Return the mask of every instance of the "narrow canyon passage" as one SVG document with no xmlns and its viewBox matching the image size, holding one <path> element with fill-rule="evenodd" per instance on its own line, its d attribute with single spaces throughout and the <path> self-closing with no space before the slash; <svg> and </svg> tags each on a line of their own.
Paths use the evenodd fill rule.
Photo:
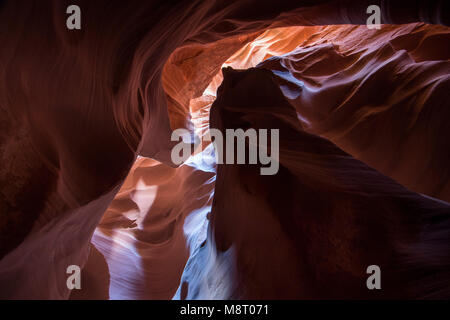
<svg viewBox="0 0 450 320">
<path fill-rule="evenodd" d="M 82 29 L 77 33 L 65 32 L 64 1 L 35 2 L 36 7 L 5 0 L 0 16 L 0 23 L 10 34 L 1 36 L 4 47 L 0 52 L 0 146 L 3 166 L 0 170 L 0 298 L 16 299 L 331 299 L 450 298 L 450 143 L 448 131 L 450 79 L 450 28 L 443 1 L 428 5 L 419 0 L 406 7 L 392 1 L 383 2 L 381 29 L 367 28 L 366 1 L 282 1 L 274 7 L 271 1 L 189 1 L 172 4 L 77 1 L 84 10 Z M 279 129 L 279 172 L 272 176 L 260 176 L 260 164 L 216 164 L 213 143 L 202 143 L 180 167 L 171 161 L 172 131 L 182 128 L 210 141 L 210 129 Z M 366 290 L 366 267 L 377 264 L 383 271 L 383 290 Z M 82 266 L 83 289 L 67 290 L 67 265 Z M 9 17 L 20 12 L 24 13 L 16 20 Z"/>
<path fill-rule="evenodd" d="M 117 214 L 131 209 L 115 208 L 114 204 L 125 201 L 122 192 L 104 217 L 93 243 L 98 243 L 110 266 L 111 277 L 119 287 L 111 287 L 112 298 L 171 298 L 174 290 L 178 288 L 175 298 L 190 299 L 231 298 L 337 298 L 348 292 L 350 298 L 364 297 L 365 264 L 370 265 L 370 260 L 376 260 L 392 273 L 392 287 L 385 288 L 384 298 L 418 294 L 406 286 L 399 292 L 400 283 L 408 283 L 408 278 L 398 270 L 420 269 L 425 266 L 389 265 L 386 259 L 397 259 L 423 244 L 410 241 L 414 231 L 402 225 L 410 213 L 419 222 L 448 211 L 448 207 L 401 189 L 380 174 L 364 172 L 368 169 L 347 157 L 337 161 L 325 152 L 322 162 L 314 163 L 325 141 L 306 140 L 298 147 L 290 146 L 280 155 L 313 146 L 318 149 L 307 156 L 286 155 L 288 164 L 298 166 L 307 159 L 322 174 L 309 176 L 308 186 L 299 185 L 286 173 L 278 180 L 260 179 L 241 167 L 238 173 L 223 173 L 218 177 L 227 181 L 215 198 L 215 203 L 233 199 L 232 206 L 215 210 L 212 228 L 216 231 L 207 238 L 208 215 L 211 210 L 210 200 L 184 213 L 178 206 L 189 202 L 187 192 L 193 190 L 198 198 L 211 199 L 212 192 L 206 172 L 216 172 L 217 168 L 206 166 L 199 155 L 208 145 L 202 147 L 188 163 L 199 170 L 191 171 L 190 176 L 206 176 L 199 183 L 199 188 L 187 187 L 181 192 L 170 191 L 171 195 L 183 195 L 182 199 L 165 197 L 164 202 L 170 209 L 152 206 L 154 199 L 138 198 L 131 192 L 142 192 L 142 181 L 156 174 L 142 174 L 147 166 L 136 163 L 132 170 L 134 185 L 127 193 L 126 200 L 146 209 L 145 214 L 151 218 L 170 210 L 179 214 L 175 223 L 183 224 L 185 215 L 197 223 L 196 228 L 172 228 L 172 218 L 166 217 L 165 234 L 158 230 L 158 235 L 170 235 L 154 243 L 134 237 L 128 239 L 111 237 L 111 242 L 105 249 L 103 224 L 134 233 L 135 229 L 121 225 Z M 413 114 L 422 111 L 410 107 L 419 96 L 428 96 L 421 108 L 425 114 L 440 106 L 433 98 L 441 95 L 446 88 L 442 83 L 449 70 L 448 58 L 443 51 L 430 58 L 431 64 L 424 64 L 424 42 L 441 41 L 449 33 L 445 27 L 415 24 L 401 26 L 385 26 L 379 31 L 370 31 L 364 26 L 291 27 L 266 30 L 237 51 L 221 67 L 241 69 L 254 68 L 271 70 L 275 80 L 291 110 L 289 123 L 301 120 L 296 128 L 287 129 L 284 123 L 273 124 L 284 113 L 279 105 L 271 113 L 263 104 L 277 93 L 261 97 L 262 80 L 267 73 L 257 75 L 238 93 L 232 95 L 233 104 L 246 96 L 245 106 L 254 105 L 264 109 L 264 124 L 281 129 L 282 136 L 300 142 L 306 137 L 295 137 L 295 132 L 307 131 L 325 137 L 380 171 L 407 186 L 412 178 L 422 177 L 409 189 L 446 200 L 447 178 L 442 170 L 419 159 L 448 163 L 448 155 L 432 148 L 433 154 L 420 154 L 421 145 L 411 144 L 412 148 L 392 147 L 385 138 L 386 133 L 393 139 L 409 127 L 408 138 L 403 138 L 402 144 L 409 145 L 408 139 L 430 139 L 430 143 L 437 143 L 438 137 L 428 136 L 421 130 L 431 120 L 439 133 L 445 131 L 445 120 L 440 127 L 434 119 Z M 173 56 L 165 67 L 163 77 L 168 99 L 182 110 L 189 110 L 188 118 L 199 136 L 207 135 L 210 124 L 210 109 L 216 98 L 218 86 L 222 84 L 223 72 L 227 71 L 231 79 L 238 78 L 239 73 L 222 70 L 212 77 L 202 96 L 187 99 L 191 81 L 197 83 L 195 70 L 206 54 L 187 59 L 186 52 Z M 376 91 L 367 92 L 381 78 L 399 83 L 392 87 L 401 92 L 392 103 L 388 92 L 383 100 Z M 428 76 L 427 85 L 401 89 L 402 76 L 420 71 Z M 135 256 L 127 253 L 129 246 L 148 246 L 153 254 L 148 259 L 146 254 L 137 254 L 147 263 L 138 270 L 123 272 L 136 265 Z M 263 195 L 255 196 L 254 181 L 261 180 L 258 189 L 265 185 L 287 186 L 284 191 L 295 190 L 296 196 L 282 196 L 272 189 Z M 318 214 L 318 221 L 305 221 L 293 229 L 288 225 L 305 215 Z M 391 132 L 374 133 L 372 128 L 389 121 L 397 121 L 396 126 L 385 128 Z M 367 175 L 364 180 L 331 182 L 340 176 Z M 265 198 L 284 209 L 273 212 L 259 203 Z M 363 91 L 370 105 L 362 108 L 359 101 L 351 102 Z M 336 96 L 326 91 L 337 85 L 341 92 L 352 92 L 348 96 Z M 222 253 L 215 249 L 225 238 L 233 245 Z M 345 273 L 336 278 L 324 271 L 332 268 L 344 269 Z M 243 283 L 237 283 L 230 275 L 240 274 L 235 268 L 249 268 L 241 275 Z M 415 41 L 418 46 L 401 46 L 400 41 L 406 36 Z M 116 245 L 125 245 L 116 258 L 108 250 Z M 395 160 L 404 157 L 420 160 L 397 165 Z M 183 179 L 172 175 L 162 182 L 174 181 L 184 186 Z M 253 129 L 260 125 L 243 110 Z M 258 272 L 262 264 L 267 270 L 254 279 L 250 275 Z M 320 239 L 316 224 L 322 224 L 320 232 L 332 237 Z M 235 120 L 238 116 L 222 114 L 216 118 Z M 428 172 L 426 174 L 400 176 L 401 172 Z M 394 108 L 403 108 L 401 112 L 411 116 L 399 118 Z M 194 78 L 186 82 L 176 83 L 187 74 Z M 367 256 L 354 245 L 364 243 L 363 251 L 371 252 Z M 317 277 L 316 284 L 304 284 L 310 277 Z M 338 106 L 345 115 L 334 114 L 333 106 Z M 150 223 L 144 232 L 150 237 L 153 233 Z M 189 260 L 180 284 L 180 274 L 189 256 Z M 324 195 L 337 198 L 329 203 L 322 199 Z M 298 288 L 287 288 L 293 277 Z M 300 229 L 306 238 L 293 237 Z M 293 197 L 301 197 L 301 203 L 292 204 Z M 229 286 L 215 282 L 228 278 Z M 308 248 L 297 248 L 300 243 L 309 243 Z M 307 263 L 308 273 L 302 270 L 301 263 Z M 371 64 L 377 65 L 377 69 L 361 68 Z M 224 83 L 223 95 L 231 94 Z M 375 256 L 374 252 L 383 252 L 387 257 Z M 424 206 L 427 210 L 422 211 L 411 208 Z M 314 261 L 302 261 L 308 256 L 314 257 Z M 163 290 L 172 289 L 163 296 L 158 291 Z M 279 247 L 288 249 L 280 256 Z M 392 254 L 400 245 L 406 248 Z M 150 272 L 154 279 L 141 275 Z M 392 163 L 396 166 L 386 168 L 385 163 Z M 339 287 L 338 291 L 332 292 L 329 287 Z M 331 176 L 323 181 L 322 173 Z M 255 260 L 246 267 L 249 257 Z M 224 128 L 232 128 L 234 124 L 228 123 Z M 252 197 L 256 207 L 249 206 Z M 275 261 L 269 270 L 268 261 Z M 152 261 L 156 255 L 163 260 Z M 404 165 L 416 165 L 405 170 Z M 372 188 L 360 194 L 362 188 Z M 394 72 L 402 66 L 403 72 Z M 118 222 L 111 226 L 110 219 Z M 344 213 L 347 218 L 337 218 Z M 342 121 L 346 117 L 354 121 Z M 182 170 L 164 167 L 172 171 Z M 206 284 L 209 278 L 214 284 Z M 322 292 L 317 287 L 327 288 Z M 258 247 L 262 249 L 260 258 Z"/>
</svg>

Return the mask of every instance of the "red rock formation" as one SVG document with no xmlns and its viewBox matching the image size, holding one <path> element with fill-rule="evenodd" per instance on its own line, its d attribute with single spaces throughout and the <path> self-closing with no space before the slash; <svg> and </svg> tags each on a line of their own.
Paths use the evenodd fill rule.
<svg viewBox="0 0 450 320">
<path fill-rule="evenodd" d="M 225 77 L 211 111 L 211 126 L 217 129 L 250 127 L 255 128 L 280 128 L 280 171 L 275 176 L 261 176 L 256 165 L 223 165 L 218 167 L 211 222 L 216 246 L 219 252 L 231 250 L 236 253 L 226 262 L 235 275 L 228 297 L 258 299 L 307 298 L 444 298 L 449 296 L 447 281 L 449 277 L 447 266 L 450 261 L 448 246 L 450 238 L 450 205 L 412 192 L 353 158 L 325 139 L 305 132 L 293 107 L 282 93 L 271 71 L 258 69 L 239 71 L 224 69 Z M 379 265 L 383 271 L 383 291 L 370 291 L 365 287 L 366 267 L 373 264 Z M 429 278 L 429 274 L 439 274 L 439 280 Z"/>
<path fill-rule="evenodd" d="M 167 299 L 172 297 L 178 288 L 182 271 L 189 255 L 189 249 L 186 245 L 185 219 L 206 207 L 210 207 L 212 189 L 214 185 L 214 172 L 205 172 L 188 164 L 176 169 L 149 159 L 140 159 L 136 163 L 121 190 L 112 203 L 99 225 L 93 239 L 93 243 L 103 254 L 109 265 L 111 283 L 109 291 L 113 299 L 127 298 L 132 299 Z"/>
<path fill-rule="evenodd" d="M 283 132 L 282 171 L 279 177 L 264 179 L 254 175 L 254 167 L 219 167 L 210 234 L 204 230 L 213 187 L 212 169 L 194 160 L 175 170 L 170 160 L 170 130 L 193 125 L 206 134 L 208 108 L 213 99 L 200 97 L 207 87 L 217 87 L 221 65 L 246 44 L 275 27 L 365 24 L 368 1 L 278 1 L 184 1 L 176 4 L 135 1 L 76 1 L 83 11 L 81 31 L 67 31 L 65 10 L 71 1 L 4 1 L 0 8 L 0 44 L 0 251 L 0 298 L 35 298 L 66 299 L 71 293 L 66 287 L 67 265 L 81 265 L 86 287 L 71 298 L 170 298 L 180 283 L 176 298 L 283 297 L 337 297 L 344 288 L 348 297 L 367 296 L 356 287 L 362 276 L 359 268 L 370 261 L 367 248 L 373 250 L 393 282 L 385 297 L 448 297 L 445 246 L 448 235 L 448 204 L 425 198 L 410 191 L 351 157 L 358 158 L 408 188 L 449 201 L 448 143 L 444 128 L 448 90 L 448 27 L 416 24 L 384 27 L 378 32 L 350 26 L 311 27 L 314 31 L 290 31 L 270 56 L 290 52 L 298 41 L 304 47 L 285 57 L 273 59 L 248 72 L 228 74 L 228 82 L 236 80 L 237 88 L 224 84 L 215 108 L 226 114 L 230 98 L 249 114 L 251 126 L 277 125 L 290 131 L 287 137 Z M 382 6 L 382 23 L 401 24 L 422 22 L 448 25 L 448 5 L 445 1 L 385 2 Z M 289 97 L 281 72 L 288 72 L 305 83 L 305 87 L 291 86 L 297 97 Z M 240 124 L 240 117 L 230 113 L 212 122 L 220 128 Z M 250 101 L 266 103 L 268 114 L 257 116 L 248 109 Z M 307 279 L 309 284 L 282 289 L 288 273 L 300 281 Z M 398 282 L 397 274 L 405 267 L 404 277 L 417 277 L 417 290 L 405 278 L 405 286 Z M 267 57 L 254 53 L 252 60 L 235 59 L 248 66 Z M 441 282 L 427 279 L 422 273 L 443 273 Z M 328 283 L 338 284 L 338 291 L 321 289 Z M 257 88 L 262 82 L 273 96 Z M 98 251 L 90 249 L 91 236 Z M 361 98 L 376 99 L 367 105 Z M 138 155 L 156 160 L 141 159 L 134 163 Z M 361 210 L 367 220 L 358 221 Z M 306 109 L 314 102 L 314 113 Z M 235 96 L 238 88 L 246 94 Z M 379 209 L 385 215 L 378 219 Z M 277 244 L 277 252 L 269 251 Z"/>
</svg>

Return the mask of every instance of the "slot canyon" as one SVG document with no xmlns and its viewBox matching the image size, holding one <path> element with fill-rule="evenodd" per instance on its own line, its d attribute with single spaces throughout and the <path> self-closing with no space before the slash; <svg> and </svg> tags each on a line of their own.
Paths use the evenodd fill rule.
<svg viewBox="0 0 450 320">
<path fill-rule="evenodd" d="M 102 0 L 7 0 L 0 3 L 0 299 L 137 299 L 189 299 L 450 299 L 450 125 L 450 5 L 449 1 L 283 0 L 130 1 Z M 273 175 L 260 175 L 261 164 L 217 164 L 209 130 L 213 128 L 223 132 L 227 129 L 279 129 L 279 171 Z M 192 146 L 193 154 L 180 165 L 173 163 L 170 152 L 177 143 L 170 138 L 173 130 L 183 128 L 203 141 Z M 68 30 L 66 8 L 75 3 L 81 10 L 81 30 Z M 381 271 L 381 290 L 367 289 L 367 266 L 378 265 Z M 73 265 L 81 267 L 81 289 L 69 290 L 67 268 Z M 381 27 L 367 28 L 367 9 L 371 4 L 380 6 Z"/>
</svg>

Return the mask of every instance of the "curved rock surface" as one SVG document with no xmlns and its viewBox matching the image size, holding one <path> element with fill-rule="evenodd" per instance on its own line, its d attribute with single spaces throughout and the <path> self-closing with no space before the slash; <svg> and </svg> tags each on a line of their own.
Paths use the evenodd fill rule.
<svg viewBox="0 0 450 320">
<path fill-rule="evenodd" d="M 0 299 L 75 299 L 312 298 L 449 298 L 449 146 L 446 122 L 449 86 L 449 9 L 446 1 L 383 1 L 381 14 L 383 26 L 379 31 L 365 28 L 367 6 L 374 1 L 270 1 L 183 1 L 175 4 L 152 1 L 76 1 L 82 10 L 82 30 L 69 32 L 66 27 L 68 1 L 8 1 L 0 3 L 0 44 L 0 286 Z M 212 153 L 212 145 L 206 146 L 177 169 L 170 159 L 172 129 L 183 127 L 207 136 L 209 126 L 220 129 L 240 127 L 280 128 L 280 173 L 272 177 L 260 177 L 258 165 L 206 165 L 200 155 Z M 385 285 L 381 293 L 366 291 L 366 265 L 380 264 Z M 68 265 L 82 266 L 83 290 L 70 292 L 66 285 Z M 220 69 L 223 65 L 247 70 Z"/>
</svg>

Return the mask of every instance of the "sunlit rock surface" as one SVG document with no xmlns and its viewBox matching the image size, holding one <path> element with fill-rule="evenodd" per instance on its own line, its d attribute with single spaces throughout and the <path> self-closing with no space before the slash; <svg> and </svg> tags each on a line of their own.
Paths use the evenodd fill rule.
<svg viewBox="0 0 450 320">
<path fill-rule="evenodd" d="M 448 3 L 419 1 L 407 5 L 392 1 L 382 5 L 382 29 L 369 31 L 365 26 L 368 1 L 284 1 L 208 1 L 156 4 L 149 1 L 78 1 L 83 11 L 83 29 L 72 33 L 65 28 L 66 1 L 3 1 L 0 13 L 1 44 L 0 65 L 0 298 L 93 299 L 364 298 L 449 298 L 449 288 L 449 137 L 447 128 L 449 88 Z M 201 154 L 213 155 L 212 145 L 204 145 L 178 169 L 170 161 L 171 130 L 185 127 L 201 136 L 208 135 L 208 126 L 221 129 L 239 127 L 280 128 L 280 172 L 277 176 L 263 177 L 254 165 L 205 165 Z M 377 263 L 383 269 L 383 291 L 370 293 L 365 287 L 366 266 Z M 83 290 L 70 292 L 66 286 L 68 265 L 82 266 Z"/>
<path fill-rule="evenodd" d="M 234 251 L 233 258 L 226 261 L 235 275 L 228 298 L 401 298 L 445 297 L 449 294 L 446 281 L 434 280 L 423 274 L 440 274 L 439 279 L 448 279 L 447 265 L 449 261 L 448 246 L 450 205 L 410 191 L 345 153 L 330 141 L 304 131 L 295 110 L 282 93 L 272 72 L 262 69 L 251 69 L 247 71 L 226 70 L 224 81 L 211 111 L 211 126 L 219 129 L 240 127 L 250 122 L 253 128 L 270 128 L 275 125 L 280 128 L 280 172 L 273 176 L 261 176 L 256 166 L 229 165 L 219 166 L 212 209 L 211 230 L 216 247 L 221 252 Z M 382 292 L 370 291 L 365 287 L 366 267 L 372 264 L 378 264 L 383 271 L 384 286 Z"/>
</svg>

